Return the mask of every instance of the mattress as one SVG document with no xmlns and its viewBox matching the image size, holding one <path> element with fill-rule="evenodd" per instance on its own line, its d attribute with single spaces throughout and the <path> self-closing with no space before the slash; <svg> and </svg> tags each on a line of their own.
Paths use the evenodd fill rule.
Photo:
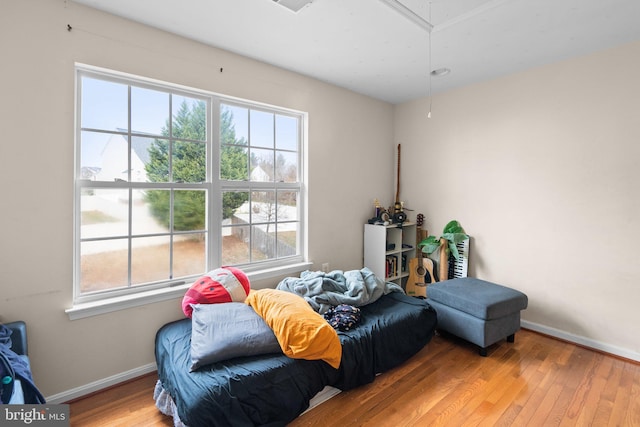
<svg viewBox="0 0 640 427">
<path fill-rule="evenodd" d="M 432 338 L 436 324 L 436 313 L 425 301 L 397 293 L 391 293 L 366 306 L 361 307 L 361 322 L 352 330 L 338 333 L 342 346 L 342 360 L 340 368 L 336 370 L 323 361 L 292 359 L 282 354 L 271 354 L 236 358 L 212 364 L 190 373 L 190 353 L 191 319 L 185 319 L 165 325 L 157 332 L 155 347 L 160 387 L 171 396 L 179 421 L 188 426 L 284 426 L 307 409 L 312 398 L 327 385 L 346 390 L 371 382 L 377 374 L 398 366 L 424 347 Z"/>
</svg>

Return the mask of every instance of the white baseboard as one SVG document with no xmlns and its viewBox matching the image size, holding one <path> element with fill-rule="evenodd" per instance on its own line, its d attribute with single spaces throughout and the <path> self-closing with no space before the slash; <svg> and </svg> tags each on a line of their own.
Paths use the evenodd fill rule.
<svg viewBox="0 0 640 427">
<path fill-rule="evenodd" d="M 615 346 L 588 338 L 582 336 L 576 335 L 557 329 L 525 320 L 521 320 L 521 327 L 560 339 L 578 344 L 590 348 L 638 362 L 640 362 L 640 353 L 632 351 L 628 349 Z"/>
<path fill-rule="evenodd" d="M 157 367 L 155 363 L 152 363 L 121 373 L 69 390 L 51 396 L 45 397 L 47 403 L 54 404 L 59 404 L 67 402 L 90 394 L 146 374 L 156 371 Z"/>
</svg>

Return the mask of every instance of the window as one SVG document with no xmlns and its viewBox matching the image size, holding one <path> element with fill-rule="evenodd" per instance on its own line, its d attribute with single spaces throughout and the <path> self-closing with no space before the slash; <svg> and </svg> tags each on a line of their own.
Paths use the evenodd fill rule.
<svg viewBox="0 0 640 427">
<path fill-rule="evenodd" d="M 285 266 L 300 262 L 304 251 L 301 158 L 304 114 L 110 72 L 80 65 L 77 75 L 75 292 L 75 302 L 79 303 L 188 283 L 198 276 L 221 265 L 234 265 L 249 271 Z"/>
</svg>

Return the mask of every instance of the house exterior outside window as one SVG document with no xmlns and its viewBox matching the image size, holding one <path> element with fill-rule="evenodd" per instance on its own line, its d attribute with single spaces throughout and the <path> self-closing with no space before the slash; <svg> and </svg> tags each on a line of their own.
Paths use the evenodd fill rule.
<svg viewBox="0 0 640 427">
<path fill-rule="evenodd" d="M 303 139 L 306 114 L 92 67 L 78 65 L 77 71 L 74 273 L 74 305 L 187 284 L 208 271 L 221 266 L 233 265 L 247 272 L 278 269 L 304 261 L 305 245 L 304 226 Z"/>
</svg>

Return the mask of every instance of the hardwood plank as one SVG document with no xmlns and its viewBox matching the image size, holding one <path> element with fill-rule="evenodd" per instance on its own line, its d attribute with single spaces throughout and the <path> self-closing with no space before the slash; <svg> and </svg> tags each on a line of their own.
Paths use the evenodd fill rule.
<svg viewBox="0 0 640 427">
<path fill-rule="evenodd" d="M 486 393 L 477 393 L 455 416 L 452 420 L 456 425 L 465 426 L 474 426 L 479 424 L 484 419 L 491 414 L 498 415 L 495 410 L 497 402 L 506 390 L 518 379 L 512 374 L 519 362 L 518 353 L 510 349 L 502 357 L 496 360 L 491 366 L 491 370 L 486 379 L 485 389 Z"/>
<path fill-rule="evenodd" d="M 161 414 L 157 409 L 153 400 L 153 392 L 157 378 L 157 374 L 153 373 L 119 385 L 81 399 L 70 402 L 70 426 L 88 427 L 119 426 L 125 427 L 136 426 L 173 426 L 172 419 Z"/>
<path fill-rule="evenodd" d="M 289 427 L 312 426 L 330 427 L 335 426 L 450 426 L 558 426 L 640 426 L 640 364 L 587 349 L 526 330 L 516 333 L 516 343 L 501 342 L 490 348 L 488 357 L 480 357 L 475 346 L 451 336 L 435 336 L 431 343 L 401 366 L 379 376 L 370 384 L 341 393 L 297 418 Z M 157 376 L 150 374 L 71 403 L 71 426 L 173 426 L 172 419 L 159 413 L 153 401 L 153 392 Z"/>
<path fill-rule="evenodd" d="M 513 397 L 517 395 L 526 387 L 525 374 L 532 366 L 534 370 L 538 367 L 530 360 L 521 361 L 518 357 L 518 353 L 514 351 L 510 351 L 511 357 L 505 364 L 509 369 L 504 373 L 496 368 L 496 374 L 492 381 L 493 387 L 493 391 L 489 391 L 488 395 L 479 394 L 476 400 L 483 400 L 482 405 L 472 413 L 468 413 L 465 408 L 464 415 L 468 417 L 464 425 L 479 425 L 494 426 L 508 410 L 513 401 Z"/>
<path fill-rule="evenodd" d="M 626 412 L 624 420 L 623 425 L 636 426 L 640 426 L 640 370 L 636 369 L 632 372 L 628 373 L 634 377 L 631 387 L 631 391 L 630 396 L 629 407 Z"/>
<path fill-rule="evenodd" d="M 547 418 L 548 422 L 554 425 L 575 425 L 577 415 L 580 411 L 580 406 L 584 397 L 585 377 L 595 360 L 597 354 L 590 352 L 585 353 L 583 349 L 575 348 L 568 360 L 567 366 L 571 366 L 573 368 L 555 382 L 563 387 L 562 391 Z M 585 354 L 594 357 L 585 358 Z"/>
</svg>

